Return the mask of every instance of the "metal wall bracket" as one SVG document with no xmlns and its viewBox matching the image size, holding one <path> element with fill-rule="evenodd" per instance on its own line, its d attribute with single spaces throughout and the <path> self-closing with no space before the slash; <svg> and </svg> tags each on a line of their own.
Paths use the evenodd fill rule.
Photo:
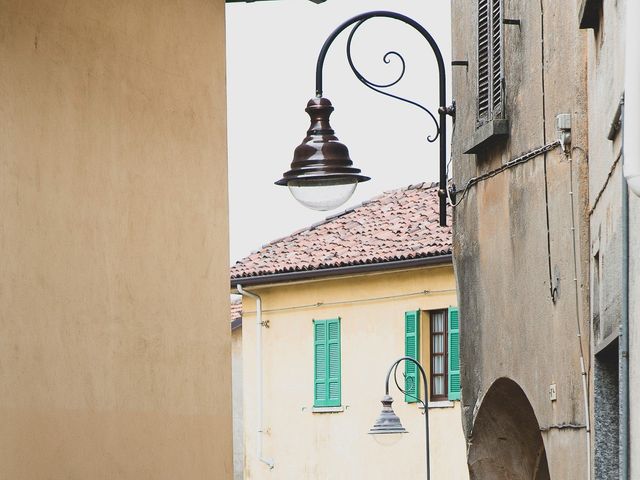
<svg viewBox="0 0 640 480">
<path fill-rule="evenodd" d="M 455 118 L 456 108 L 456 104 L 455 100 L 453 100 L 451 105 L 447 107 L 439 107 L 438 112 L 438 113 L 442 114 L 443 113 L 452 117 Z"/>
</svg>

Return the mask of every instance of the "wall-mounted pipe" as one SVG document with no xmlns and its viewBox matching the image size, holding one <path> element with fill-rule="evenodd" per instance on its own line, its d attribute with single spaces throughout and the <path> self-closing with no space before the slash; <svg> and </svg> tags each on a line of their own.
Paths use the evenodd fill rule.
<svg viewBox="0 0 640 480">
<path fill-rule="evenodd" d="M 619 424 L 619 476 L 620 480 L 630 480 L 630 443 L 629 404 L 630 400 L 629 393 L 629 286 L 629 199 L 627 185 L 624 179 L 622 179 L 621 211 L 622 235 L 622 285 L 621 313 L 619 343 L 619 409 L 620 413 Z M 626 110 L 626 104 L 623 108 L 623 123 Z M 623 161 L 626 154 L 623 150 Z M 623 143 L 624 141 L 624 130 L 623 132 Z"/>
<path fill-rule="evenodd" d="M 626 39 L 624 44 L 626 48 L 625 57 L 625 94 L 624 117 L 624 129 L 627 133 L 624 137 L 624 174 L 627 180 L 629 187 L 635 195 L 640 196 L 640 55 L 635 47 L 640 44 L 640 33 L 638 27 L 640 23 L 640 0 L 626 0 Z"/>
<path fill-rule="evenodd" d="M 588 382 L 588 375 L 585 366 L 585 358 L 583 346 L 582 331 L 582 321 L 580 313 L 579 294 L 580 289 L 578 279 L 578 275 L 577 232 L 575 217 L 575 208 L 573 178 L 573 160 L 571 154 L 570 145 L 565 154 L 569 162 L 569 190 L 571 213 L 571 229 L 572 239 L 574 294 L 578 346 L 581 378 L 583 394 L 585 420 L 587 472 L 587 480 L 591 480 L 592 476 L 591 471 L 592 467 L 591 452 L 591 431 Z M 561 145 L 565 151 L 565 147 L 561 139 Z"/>
<path fill-rule="evenodd" d="M 239 294 L 245 296 L 255 299 L 256 303 L 256 369 L 257 381 L 258 417 L 257 444 L 256 455 L 259 460 L 269 466 L 270 470 L 274 468 L 274 461 L 263 456 L 263 438 L 264 434 L 263 407 L 263 373 L 262 350 L 262 330 L 264 326 L 262 319 L 262 301 L 260 296 L 254 293 L 244 290 L 239 283 L 236 287 Z"/>
</svg>

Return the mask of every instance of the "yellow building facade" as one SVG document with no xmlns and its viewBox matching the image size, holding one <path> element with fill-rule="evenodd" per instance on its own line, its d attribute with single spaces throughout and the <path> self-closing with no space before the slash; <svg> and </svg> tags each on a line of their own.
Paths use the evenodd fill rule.
<svg viewBox="0 0 640 480">
<path fill-rule="evenodd" d="M 102 0 L 0 0 L 0 258 L 0 478 L 15 480 L 62 479 L 232 479 L 230 340 L 228 321 L 228 249 L 224 1 L 214 0 L 106 2 Z"/>
<path fill-rule="evenodd" d="M 446 311 L 457 304 L 453 268 L 449 263 L 402 270 L 324 278 L 300 282 L 244 287 L 262 298 L 262 357 L 264 400 L 263 457 L 273 462 L 273 469 L 256 457 L 258 437 L 257 413 L 256 310 L 254 298 L 243 297 L 243 324 L 242 328 L 245 460 L 245 479 L 395 479 L 422 478 L 426 473 L 424 417 L 417 403 L 407 403 L 403 395 L 392 385 L 393 408 L 409 433 L 391 440 L 367 434 L 380 413 L 386 373 L 393 361 L 405 354 L 405 312 L 420 311 L 422 339 L 418 358 L 428 371 L 430 363 L 429 329 L 431 312 Z M 430 402 L 430 442 L 432 479 L 468 480 L 464 439 L 461 424 L 460 401 L 444 401 Z M 314 320 L 340 318 L 341 401 L 338 408 L 314 408 Z M 401 385 L 404 368 L 400 367 L 399 374 Z M 460 319 L 460 329 L 464 328 L 464 319 Z"/>
</svg>

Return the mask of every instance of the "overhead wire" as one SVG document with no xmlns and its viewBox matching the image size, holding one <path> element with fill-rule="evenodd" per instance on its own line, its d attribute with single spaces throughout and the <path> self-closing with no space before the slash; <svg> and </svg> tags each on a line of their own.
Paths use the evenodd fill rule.
<svg viewBox="0 0 640 480">
<path fill-rule="evenodd" d="M 449 201 L 453 208 L 457 207 L 462 201 L 471 187 L 479 183 L 495 176 L 503 172 L 516 166 L 521 165 L 536 157 L 545 153 L 559 146 L 561 141 L 557 140 L 555 141 L 529 151 L 511 160 L 495 169 L 480 175 L 470 178 L 467 182 L 462 190 L 453 192 L 457 195 L 462 192 L 460 199 L 454 202 L 450 195 L 451 191 L 447 190 L 447 194 Z"/>
<path fill-rule="evenodd" d="M 270 309 L 264 309 L 262 313 L 271 313 L 296 310 L 302 309 L 323 307 L 328 306 L 345 305 L 356 304 L 409 297 L 427 295 L 433 295 L 457 292 L 453 287 L 452 289 L 428 290 L 424 290 L 402 294 L 372 297 L 368 297 L 350 300 L 344 300 L 329 302 L 324 302 L 320 301 L 315 303 L 306 304 Z M 246 311 L 242 314 L 250 314 L 257 313 L 254 311 Z"/>
</svg>

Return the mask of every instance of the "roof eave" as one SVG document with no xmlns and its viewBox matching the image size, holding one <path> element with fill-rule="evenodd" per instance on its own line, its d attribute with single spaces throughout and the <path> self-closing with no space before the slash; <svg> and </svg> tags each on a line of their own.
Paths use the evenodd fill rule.
<svg viewBox="0 0 640 480">
<path fill-rule="evenodd" d="M 432 266 L 448 264 L 452 264 L 452 254 L 446 254 L 442 255 L 422 257 L 412 259 L 338 267 L 299 271 L 235 278 L 230 279 L 230 286 L 232 290 L 239 284 L 243 286 L 250 286 L 272 284 L 286 283 L 305 280 L 310 280 L 328 277 L 335 277 L 345 275 L 361 274 L 414 268 L 426 266 Z"/>
</svg>

